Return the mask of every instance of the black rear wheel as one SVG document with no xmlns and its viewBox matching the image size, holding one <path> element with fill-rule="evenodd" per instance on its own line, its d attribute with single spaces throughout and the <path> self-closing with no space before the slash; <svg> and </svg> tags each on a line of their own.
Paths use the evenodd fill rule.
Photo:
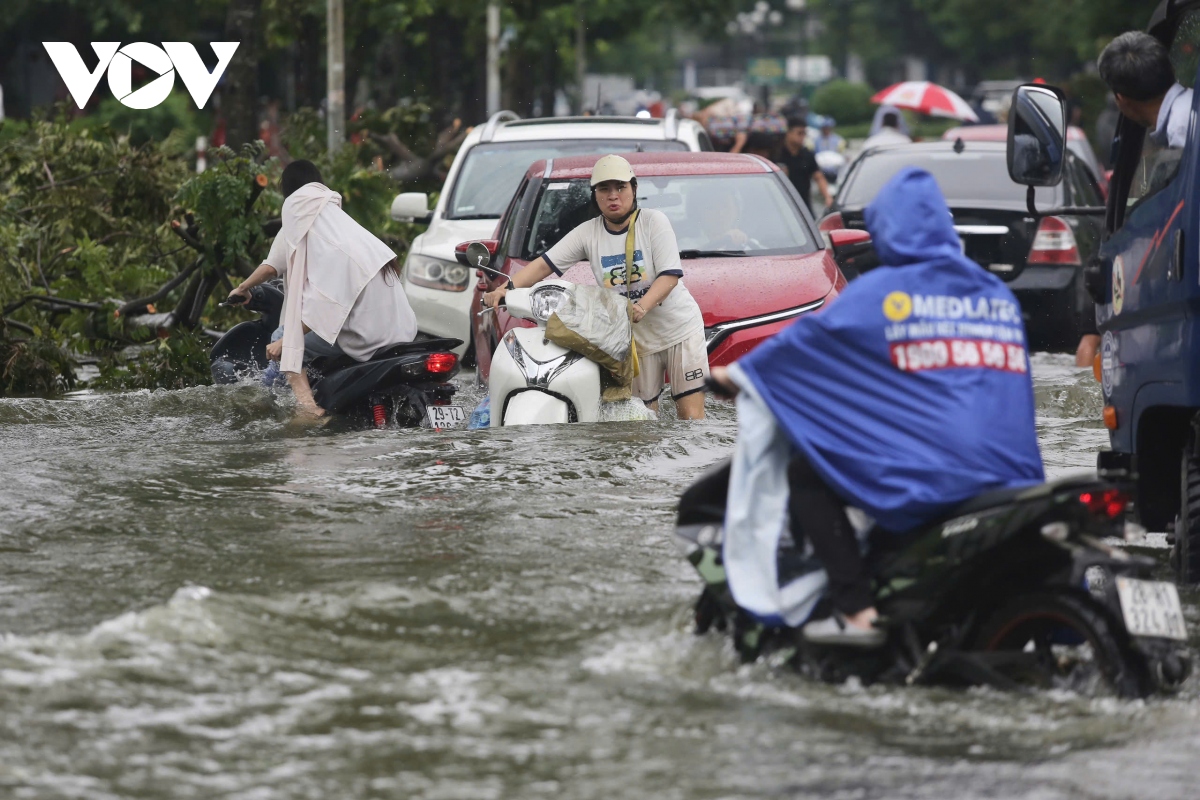
<svg viewBox="0 0 1200 800">
<path fill-rule="evenodd" d="M 1116 695 L 1122 697 L 1140 697 L 1146 693 L 1147 682 L 1141 659 L 1128 649 L 1124 634 L 1101 607 L 1085 596 L 1071 593 L 1036 593 L 1018 597 L 997 611 L 981 628 L 973 649 L 981 652 L 987 665 L 1019 685 L 1041 689 L 1064 689 L 1087 695 Z"/>
<path fill-rule="evenodd" d="M 1174 547 L 1169 560 L 1175 569 L 1178 583 L 1187 584 L 1200 583 L 1200 460 L 1195 457 L 1189 448 L 1185 448 L 1181 457 L 1180 480 L 1180 512 L 1176 523 Z"/>
</svg>

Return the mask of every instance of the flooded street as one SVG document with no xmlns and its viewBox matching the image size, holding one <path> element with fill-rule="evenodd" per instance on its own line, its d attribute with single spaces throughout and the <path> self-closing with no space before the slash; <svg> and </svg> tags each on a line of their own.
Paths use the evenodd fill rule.
<svg viewBox="0 0 1200 800">
<path fill-rule="evenodd" d="M 1061 695 L 814 685 L 772 665 L 740 666 L 726 639 L 691 635 L 689 612 L 700 582 L 670 541 L 677 494 L 704 468 L 730 452 L 736 431 L 732 407 L 710 400 L 706 422 L 623 423 L 474 432 L 304 430 L 291 427 L 263 390 L 240 386 L 0 403 L 0 796 L 16 798 L 420 798 L 424 800 L 678 798 L 1194 798 L 1200 737 L 1200 680 L 1192 678 L 1178 697 L 1136 703 Z M 1090 468 L 1106 440 L 1098 384 L 1066 356 L 1036 355 L 1034 361 L 1042 455 L 1052 477 Z M 1182 592 L 1195 646 L 1200 626 L 1196 592 Z M 480 395 L 467 375 L 459 401 L 472 407 Z M 1165 562 L 1162 535 L 1141 543 Z"/>
</svg>

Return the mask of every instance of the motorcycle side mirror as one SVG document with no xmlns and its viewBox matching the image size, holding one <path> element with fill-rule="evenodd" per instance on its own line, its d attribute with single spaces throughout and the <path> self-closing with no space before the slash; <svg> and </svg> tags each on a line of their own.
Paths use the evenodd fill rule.
<svg viewBox="0 0 1200 800">
<path fill-rule="evenodd" d="M 465 266 L 485 272 L 492 276 L 506 281 L 509 288 L 513 288 L 508 275 L 489 265 L 500 244 L 497 240 L 486 240 L 459 244 L 455 250 L 455 256 L 457 261 Z"/>
<path fill-rule="evenodd" d="M 481 242 L 471 242 L 466 249 L 466 254 L 467 260 L 470 266 L 480 269 L 486 269 L 491 262 L 492 254 L 486 245 Z"/>
</svg>

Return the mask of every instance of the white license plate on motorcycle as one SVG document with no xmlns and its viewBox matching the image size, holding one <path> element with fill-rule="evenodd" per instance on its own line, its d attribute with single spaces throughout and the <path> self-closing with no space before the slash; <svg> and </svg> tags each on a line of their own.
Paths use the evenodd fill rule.
<svg viewBox="0 0 1200 800">
<path fill-rule="evenodd" d="M 467 422 L 468 417 L 464 407 L 451 405 L 441 406 L 432 406 L 427 407 L 426 417 L 430 427 L 437 428 L 451 428 Z"/>
<path fill-rule="evenodd" d="M 1188 635 L 1177 590 L 1173 583 L 1148 581 L 1117 577 L 1116 582 L 1125 624 L 1131 635 L 1159 637 L 1185 641 Z"/>
</svg>

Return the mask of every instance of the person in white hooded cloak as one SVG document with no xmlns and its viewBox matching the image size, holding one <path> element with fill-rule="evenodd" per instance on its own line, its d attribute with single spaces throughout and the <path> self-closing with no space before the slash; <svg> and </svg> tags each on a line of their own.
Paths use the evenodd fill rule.
<svg viewBox="0 0 1200 800">
<path fill-rule="evenodd" d="M 247 299 L 251 288 L 280 275 L 286 279 L 282 339 L 267 346 L 267 359 L 278 360 L 295 394 L 300 415 L 319 417 L 325 413 L 316 403 L 303 365 L 314 356 L 344 353 L 359 361 L 368 361 L 383 347 L 414 341 L 417 321 L 401 285 L 395 252 L 341 210 L 341 195 L 325 186 L 318 170 L 310 161 L 299 160 L 287 165 L 281 177 L 281 189 L 285 199 L 282 211 L 282 226 L 265 261 L 229 295 Z"/>
</svg>

